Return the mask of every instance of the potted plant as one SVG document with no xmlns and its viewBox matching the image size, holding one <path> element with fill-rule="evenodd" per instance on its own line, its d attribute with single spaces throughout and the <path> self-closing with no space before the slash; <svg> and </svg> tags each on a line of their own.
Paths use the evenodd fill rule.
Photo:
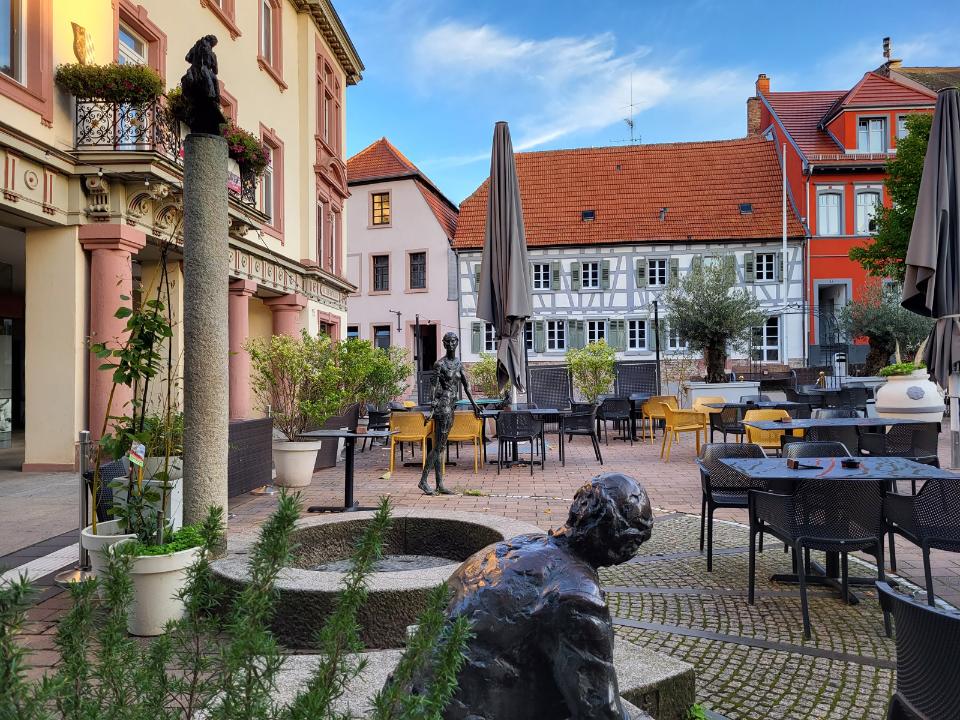
<svg viewBox="0 0 960 720">
<path fill-rule="evenodd" d="M 76 63 L 59 65 L 53 78 L 59 88 L 79 99 L 93 99 L 106 102 L 142 105 L 155 99 L 163 92 L 164 82 L 158 73 L 147 65 L 113 63 L 101 65 L 92 65 Z"/>
<path fill-rule="evenodd" d="M 312 426 L 320 426 L 341 407 L 340 373 L 334 360 L 334 348 L 328 336 L 312 336 L 304 330 L 298 338 L 280 335 L 265 339 L 254 339 L 246 343 L 253 369 L 253 388 L 264 410 L 271 410 L 275 428 L 283 436 L 272 443 L 276 471 L 275 484 L 286 487 L 301 487 L 309 485 L 321 443 L 317 441 L 302 441 L 301 436 Z"/>
<path fill-rule="evenodd" d="M 588 344 L 582 348 L 572 348 L 568 350 L 566 356 L 574 386 L 587 403 L 597 406 L 600 396 L 610 392 L 615 378 L 614 372 L 616 351 L 603 340 Z"/>
<path fill-rule="evenodd" d="M 497 378 L 497 356 L 489 353 L 480 353 L 478 361 L 471 365 L 468 372 L 471 382 L 484 397 L 491 399 L 497 399 L 503 397 L 509 397 L 510 391 L 509 382 L 503 393 L 499 389 Z"/>
<path fill-rule="evenodd" d="M 922 363 L 905 362 L 886 366 L 878 373 L 888 381 L 876 390 L 876 410 L 879 417 L 907 418 L 929 422 L 941 422 L 944 414 L 944 392 L 930 378 L 926 368 Z"/>
</svg>

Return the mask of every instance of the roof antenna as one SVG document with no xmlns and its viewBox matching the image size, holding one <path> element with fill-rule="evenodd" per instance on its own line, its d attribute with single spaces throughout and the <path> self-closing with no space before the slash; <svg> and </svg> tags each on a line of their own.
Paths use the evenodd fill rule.
<svg viewBox="0 0 960 720">
<path fill-rule="evenodd" d="M 892 45 L 890 37 L 883 37 L 883 56 L 887 61 L 891 60 L 892 56 Z"/>
<path fill-rule="evenodd" d="M 634 113 L 635 105 L 633 99 L 633 73 L 631 70 L 630 79 L 630 101 L 628 106 L 629 110 L 629 115 L 624 121 L 630 132 L 629 144 L 634 145 L 640 143 L 641 141 L 635 134 L 635 126 Z"/>
</svg>

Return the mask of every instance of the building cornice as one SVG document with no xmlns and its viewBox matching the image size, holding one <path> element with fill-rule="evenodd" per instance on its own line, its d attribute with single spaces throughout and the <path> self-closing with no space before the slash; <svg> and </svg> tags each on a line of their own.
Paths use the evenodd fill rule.
<svg viewBox="0 0 960 720">
<path fill-rule="evenodd" d="M 347 85 L 354 85 L 362 79 L 362 73 L 365 68 L 354 45 L 341 20 L 330 0 L 290 0 L 299 12 L 310 13 L 325 40 L 329 44 L 346 75 Z"/>
</svg>

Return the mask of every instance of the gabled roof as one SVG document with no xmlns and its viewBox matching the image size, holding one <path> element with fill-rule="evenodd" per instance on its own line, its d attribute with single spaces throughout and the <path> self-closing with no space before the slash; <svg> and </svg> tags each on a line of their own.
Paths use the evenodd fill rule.
<svg viewBox="0 0 960 720">
<path fill-rule="evenodd" d="M 845 95 L 845 91 L 808 91 L 804 92 L 772 92 L 760 95 L 805 156 L 843 152 L 843 148 L 826 132 L 820 128 L 821 121 L 836 103 Z"/>
<path fill-rule="evenodd" d="M 820 126 L 825 126 L 837 115 L 845 109 L 861 107 L 911 106 L 935 104 L 937 94 L 925 88 L 918 89 L 888 77 L 884 77 L 874 72 L 867 72 L 859 82 L 836 102 L 824 116 Z"/>
<path fill-rule="evenodd" d="M 348 185 L 352 186 L 401 179 L 410 179 L 414 181 L 437 220 L 447 235 L 448 239 L 452 240 L 456 229 L 458 211 L 456 205 L 445 196 L 409 159 L 384 137 L 382 137 L 347 160 Z"/>
<path fill-rule="evenodd" d="M 878 74 L 914 82 L 936 92 L 942 89 L 952 87 L 960 87 L 960 67 L 897 67 L 886 64 L 877 69 Z"/>
<path fill-rule="evenodd" d="M 774 143 L 758 137 L 722 141 L 576 149 L 515 154 L 528 246 L 595 245 L 684 241 L 745 240 L 778 238 L 781 234 L 781 175 Z M 455 249 L 480 249 L 483 245 L 487 210 L 488 184 L 487 180 L 461 205 L 454 245 Z M 788 232 L 791 237 L 803 237 L 804 231 L 794 212 L 788 214 Z M 752 212 L 741 213 L 740 203 L 751 203 Z M 583 221 L 584 210 L 594 211 L 594 220 Z"/>
</svg>

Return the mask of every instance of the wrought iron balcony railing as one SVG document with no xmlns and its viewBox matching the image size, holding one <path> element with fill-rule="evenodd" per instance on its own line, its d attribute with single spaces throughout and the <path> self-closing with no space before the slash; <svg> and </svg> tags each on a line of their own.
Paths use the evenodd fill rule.
<svg viewBox="0 0 960 720">
<path fill-rule="evenodd" d="M 90 99 L 76 98 L 76 150 L 93 150 L 110 149 L 120 151 L 138 151 L 155 152 L 178 164 L 182 164 L 182 140 L 178 121 L 171 119 L 159 98 L 142 103 L 121 103 Z"/>
</svg>

